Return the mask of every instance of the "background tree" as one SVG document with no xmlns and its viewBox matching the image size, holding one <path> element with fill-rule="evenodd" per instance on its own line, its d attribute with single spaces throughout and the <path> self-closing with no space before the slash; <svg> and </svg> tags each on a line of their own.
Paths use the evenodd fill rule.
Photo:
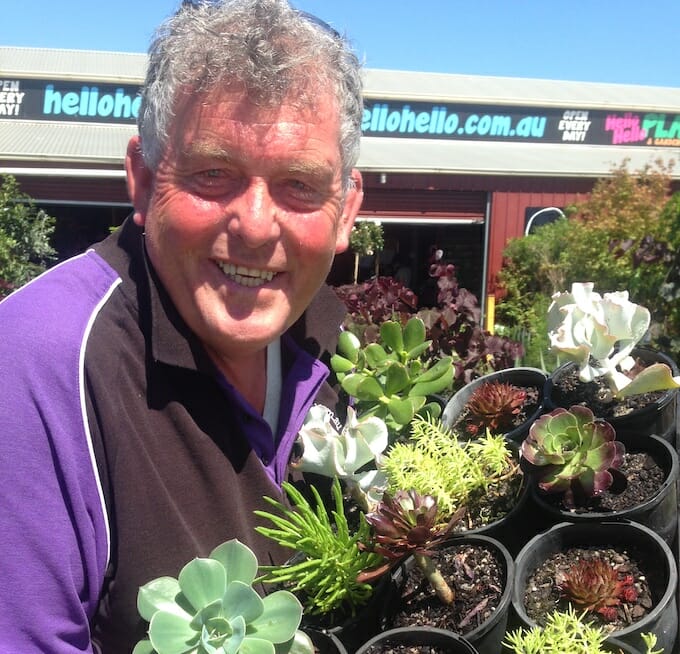
<svg viewBox="0 0 680 654">
<path fill-rule="evenodd" d="M 526 351 L 524 364 L 552 368 L 557 362 L 548 355 L 546 312 L 553 293 L 566 290 L 575 282 L 594 281 L 599 293 L 628 289 L 632 301 L 649 308 L 653 320 L 650 336 L 653 344 L 660 347 L 677 359 L 680 354 L 680 311 L 677 300 L 680 296 L 680 194 L 671 194 L 671 167 L 659 161 L 636 172 L 629 172 L 626 161 L 612 170 L 611 176 L 597 181 L 589 198 L 564 210 L 568 217 L 538 228 L 532 235 L 511 240 L 505 250 L 499 280 L 506 294 L 497 307 L 498 319 L 516 339 L 522 334 Z"/>
<path fill-rule="evenodd" d="M 37 208 L 31 198 L 21 191 L 15 178 L 9 174 L 0 177 L 0 298 L 5 296 L 46 269 L 47 265 L 56 258 L 56 253 L 49 241 L 55 227 L 55 219 L 42 210 Z"/>
<path fill-rule="evenodd" d="M 378 253 L 382 251 L 384 247 L 383 227 L 379 222 L 365 221 L 355 223 L 350 235 L 350 246 L 355 255 L 354 262 L 354 282 L 356 285 L 358 278 L 359 260 L 361 256 L 371 256 L 375 255 L 375 276 L 378 277 L 379 271 L 379 258 Z"/>
</svg>

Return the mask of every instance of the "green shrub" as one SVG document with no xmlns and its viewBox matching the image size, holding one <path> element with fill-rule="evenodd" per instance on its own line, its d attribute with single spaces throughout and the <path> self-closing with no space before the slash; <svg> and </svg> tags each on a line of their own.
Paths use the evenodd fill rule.
<svg viewBox="0 0 680 654">
<path fill-rule="evenodd" d="M 50 243 L 50 238 L 54 230 L 55 220 L 42 210 L 36 208 L 31 198 L 20 190 L 16 180 L 12 175 L 0 176 L 0 299 L 42 272 L 50 261 L 54 260 L 56 253 Z"/>
</svg>

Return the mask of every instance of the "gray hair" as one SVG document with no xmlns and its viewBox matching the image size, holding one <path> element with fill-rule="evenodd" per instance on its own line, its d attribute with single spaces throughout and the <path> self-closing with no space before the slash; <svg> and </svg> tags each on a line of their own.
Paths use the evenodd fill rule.
<svg viewBox="0 0 680 654">
<path fill-rule="evenodd" d="M 335 96 L 340 118 L 339 143 L 343 169 L 343 187 L 349 185 L 349 173 L 358 160 L 363 105 L 360 63 L 344 38 L 319 19 L 291 7 L 286 0 L 185 0 L 180 9 L 160 26 L 149 49 L 149 62 L 138 120 L 138 125 L 145 162 L 152 170 L 156 169 L 165 150 L 175 110 L 175 102 L 181 91 L 205 92 L 221 86 L 244 88 L 250 101 L 266 106 L 275 106 L 283 100 L 313 107 L 320 90 L 327 89 Z"/>
</svg>

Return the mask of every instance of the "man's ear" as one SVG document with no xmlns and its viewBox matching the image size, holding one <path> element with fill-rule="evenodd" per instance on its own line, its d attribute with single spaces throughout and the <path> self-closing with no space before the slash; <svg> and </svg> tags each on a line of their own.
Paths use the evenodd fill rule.
<svg viewBox="0 0 680 654">
<path fill-rule="evenodd" d="M 363 183 L 361 174 L 357 169 L 353 169 L 351 173 L 352 184 L 350 188 L 346 193 L 342 214 L 339 222 L 336 237 L 336 254 L 342 253 L 348 249 L 350 235 L 363 200 Z"/>
<path fill-rule="evenodd" d="M 136 135 L 131 138 L 128 143 L 125 164 L 128 195 L 133 206 L 133 218 L 135 223 L 140 226 L 144 226 L 148 207 L 152 191 L 152 173 L 145 163 L 142 153 L 140 136 Z"/>
</svg>

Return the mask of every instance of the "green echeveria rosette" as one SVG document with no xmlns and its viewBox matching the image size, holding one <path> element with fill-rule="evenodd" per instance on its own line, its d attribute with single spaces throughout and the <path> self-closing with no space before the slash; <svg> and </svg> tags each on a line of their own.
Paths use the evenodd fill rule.
<svg viewBox="0 0 680 654">
<path fill-rule="evenodd" d="M 302 606 L 293 594 L 287 591 L 278 591 L 262 598 L 251 588 L 258 569 L 256 557 L 249 548 L 235 539 L 218 546 L 207 558 L 196 558 L 183 567 L 177 579 L 170 577 L 159 577 L 140 588 L 137 605 L 140 615 L 149 622 L 148 639 L 139 641 L 132 654 L 270 654 L 299 651 L 296 645 L 299 639 L 297 630 L 302 616 Z"/>
<path fill-rule="evenodd" d="M 582 406 L 573 406 L 569 409 L 559 408 L 538 418 L 532 426 L 520 449 L 522 457 L 535 466 L 545 470 L 538 470 L 539 486 L 543 491 L 554 493 L 568 491 L 578 484 L 582 492 L 589 497 L 597 495 L 610 487 L 613 482 L 611 471 L 621 465 L 625 451 L 623 444 L 615 440 L 615 431 L 607 421 L 596 419 L 589 408 Z"/>
</svg>

